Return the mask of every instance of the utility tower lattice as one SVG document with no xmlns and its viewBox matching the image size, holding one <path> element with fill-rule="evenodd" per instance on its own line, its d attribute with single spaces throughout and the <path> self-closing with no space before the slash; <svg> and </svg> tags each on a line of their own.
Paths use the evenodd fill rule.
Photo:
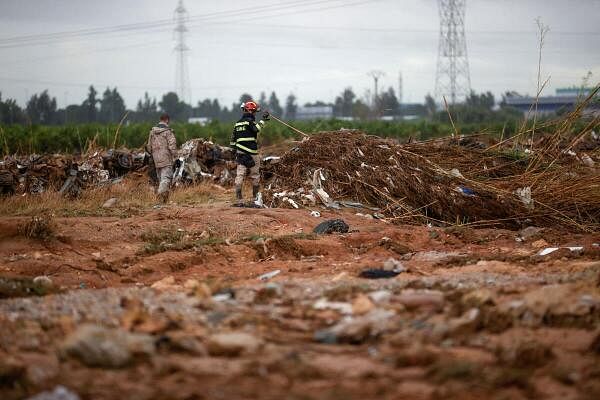
<svg viewBox="0 0 600 400">
<path fill-rule="evenodd" d="M 373 78 L 374 82 L 374 94 L 372 102 L 372 107 L 376 107 L 379 95 L 378 92 L 378 87 L 379 79 L 385 75 L 385 73 L 381 71 L 377 70 L 372 70 L 374 71 L 370 71 L 367 75 Z"/>
<path fill-rule="evenodd" d="M 183 4 L 183 0 L 180 0 L 176 9 L 175 12 L 174 18 L 176 22 L 176 26 L 174 31 L 177 44 L 174 49 L 177 53 L 176 62 L 176 75 L 175 82 L 176 92 L 180 100 L 185 102 L 191 105 L 191 94 L 187 56 L 188 48 L 185 41 L 188 30 L 186 26 L 186 23 L 188 19 L 188 14 Z"/>
<path fill-rule="evenodd" d="M 435 93 L 437 101 L 441 102 L 444 95 L 453 104 L 464 99 L 470 94 L 471 88 L 470 76 L 464 25 L 466 6 L 466 0 L 438 0 L 439 5 L 440 25 L 440 31 Z"/>
</svg>

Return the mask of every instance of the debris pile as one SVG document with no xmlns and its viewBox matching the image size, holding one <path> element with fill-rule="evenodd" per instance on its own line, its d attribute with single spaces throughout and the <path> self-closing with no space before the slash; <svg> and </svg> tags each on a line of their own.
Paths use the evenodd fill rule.
<svg viewBox="0 0 600 400">
<path fill-rule="evenodd" d="M 179 156 L 175 164 L 174 181 L 177 183 L 190 184 L 205 180 L 210 180 L 214 183 L 226 186 L 232 185 L 235 178 L 235 171 L 236 167 L 234 151 L 231 148 L 218 145 L 210 141 L 199 138 L 187 141 L 183 144 L 179 152 Z"/>
<path fill-rule="evenodd" d="M 314 206 L 319 203 L 331 208 L 352 204 L 345 200 L 376 207 L 379 214 L 390 220 L 401 222 L 422 221 L 449 223 L 469 223 L 483 225 L 516 226 L 530 221 L 540 226 L 568 225 L 579 230 L 597 229 L 600 225 L 600 175 L 596 169 L 580 164 L 558 162 L 559 152 L 541 151 L 530 156 L 511 157 L 505 149 L 489 151 L 481 146 L 463 146 L 450 140 L 415 143 L 401 145 L 388 140 L 354 131 L 322 132 L 305 140 L 282 157 L 280 161 L 266 165 L 262 172 L 265 183 L 264 204 L 271 207 L 297 208 L 301 205 Z"/>
<path fill-rule="evenodd" d="M 98 149 L 89 151 L 83 155 L 38 155 L 6 157 L 0 164 L 0 195 L 28 194 L 36 194 L 51 190 L 55 190 L 68 197 L 77 197 L 82 190 L 120 182 L 123 177 L 134 172 L 142 172 L 147 171 L 151 181 L 157 182 L 151 156 L 147 152 L 122 149 L 110 149 L 105 151 Z M 174 182 L 184 184 L 190 184 L 205 180 L 225 186 L 232 184 L 235 177 L 235 165 L 233 152 L 230 148 L 217 145 L 203 139 L 193 139 L 183 144 L 174 166 Z"/>
</svg>

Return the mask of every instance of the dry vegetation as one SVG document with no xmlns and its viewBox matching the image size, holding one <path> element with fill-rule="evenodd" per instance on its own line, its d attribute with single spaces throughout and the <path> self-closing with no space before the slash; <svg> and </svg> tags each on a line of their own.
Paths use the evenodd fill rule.
<svg viewBox="0 0 600 400">
<path fill-rule="evenodd" d="M 0 215 L 7 216 L 36 216 L 51 213 L 57 217 L 95 216 L 113 216 L 124 217 L 135 215 L 158 204 L 157 199 L 152 188 L 147 182 L 125 178 L 122 183 L 100 187 L 84 191 L 77 199 L 66 199 L 55 190 L 50 190 L 40 194 L 7 197 L 0 201 Z M 201 184 L 194 186 L 177 188 L 172 193 L 170 201 L 180 205 L 189 206 L 195 206 L 228 198 L 229 194 L 222 188 L 212 184 Z M 104 208 L 104 203 L 110 198 L 117 198 L 116 206 Z"/>
</svg>

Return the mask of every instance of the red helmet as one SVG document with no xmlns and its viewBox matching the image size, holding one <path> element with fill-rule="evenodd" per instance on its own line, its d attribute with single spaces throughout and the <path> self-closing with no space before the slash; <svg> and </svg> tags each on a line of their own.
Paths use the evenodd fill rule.
<svg viewBox="0 0 600 400">
<path fill-rule="evenodd" d="M 243 111 L 250 112 L 256 112 L 260 111 L 260 107 L 256 102 L 252 101 L 247 101 L 249 102 L 242 103 L 241 107 Z"/>
</svg>

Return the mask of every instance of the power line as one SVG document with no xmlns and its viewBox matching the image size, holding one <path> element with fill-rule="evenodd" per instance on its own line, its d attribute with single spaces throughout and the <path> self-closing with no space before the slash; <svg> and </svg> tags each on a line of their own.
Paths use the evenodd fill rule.
<svg viewBox="0 0 600 400">
<path fill-rule="evenodd" d="M 169 28 L 175 23 L 171 20 L 156 20 L 141 23 L 118 25 L 106 27 L 67 31 L 44 34 L 22 36 L 3 39 L 0 39 L 0 48 L 5 48 L 28 45 L 48 44 L 55 41 L 92 36 L 128 32 L 130 33 Z M 205 22 L 210 20 L 226 18 L 229 20 L 235 17 L 245 17 L 257 15 L 264 15 L 266 10 L 272 12 L 289 10 L 294 14 L 304 12 L 311 11 L 311 7 L 316 6 L 335 3 L 339 3 L 343 0 L 305 0 L 303 1 L 293 1 L 285 3 L 279 3 L 267 5 L 259 9 L 252 7 L 208 13 L 189 17 L 188 22 Z M 344 8 L 350 5 L 346 3 L 332 6 L 331 8 Z M 363 1 L 355 4 L 370 2 L 379 0 L 369 0 Z"/>
</svg>

